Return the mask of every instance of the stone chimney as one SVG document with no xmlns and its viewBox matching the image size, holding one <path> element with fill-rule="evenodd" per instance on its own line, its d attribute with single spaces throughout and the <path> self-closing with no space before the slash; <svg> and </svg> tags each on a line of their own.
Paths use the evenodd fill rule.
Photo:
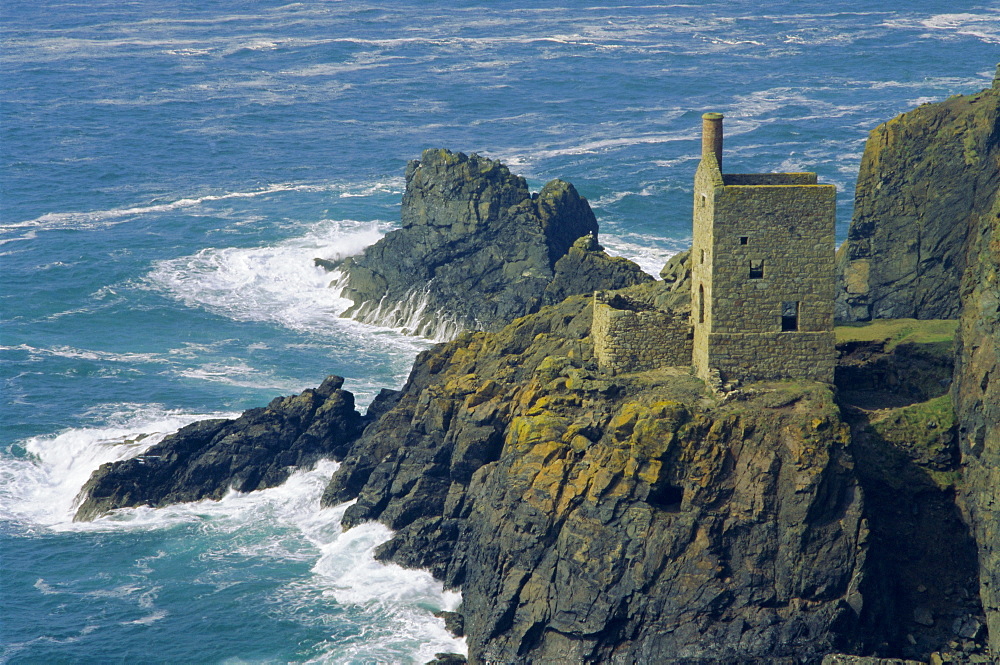
<svg viewBox="0 0 1000 665">
<path fill-rule="evenodd" d="M 723 134 L 723 114 L 711 112 L 703 114 L 702 145 L 702 157 L 713 153 L 721 172 L 722 166 Z"/>
</svg>

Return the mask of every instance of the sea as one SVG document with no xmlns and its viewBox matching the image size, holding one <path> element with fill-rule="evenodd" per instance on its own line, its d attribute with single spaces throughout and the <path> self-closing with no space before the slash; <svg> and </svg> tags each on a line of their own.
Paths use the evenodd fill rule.
<svg viewBox="0 0 1000 665">
<path fill-rule="evenodd" d="M 0 7 L 0 374 L 0 663 L 424 663 L 439 652 L 466 652 L 466 641 L 450 636 L 433 612 L 458 608 L 462 597 L 423 572 L 375 562 L 372 553 L 392 532 L 377 523 L 341 531 L 342 506 L 320 509 L 319 497 L 337 462 L 298 471 L 281 487 L 158 509 L 126 509 L 86 524 L 71 521 L 79 488 L 100 464 L 136 455 L 188 422 L 235 414 L 341 374 L 363 409 L 381 387 L 400 388 L 417 353 L 435 342 L 339 318 L 347 305 L 312 259 L 351 256 L 397 226 L 406 162 L 437 146 L 500 159 L 536 190 L 553 177 L 568 180 L 589 200 L 601 225 L 600 243 L 655 274 L 670 256 L 689 245 L 693 172 L 698 158 L 701 113 L 725 113 L 727 172 L 810 170 L 838 188 L 838 239 L 846 237 L 858 168 L 868 130 L 915 106 L 990 86 L 1000 54 L 1000 6 L 994 2 L 795 0 L 617 4 L 583 2 L 279 0 L 5 0 Z"/>
</svg>

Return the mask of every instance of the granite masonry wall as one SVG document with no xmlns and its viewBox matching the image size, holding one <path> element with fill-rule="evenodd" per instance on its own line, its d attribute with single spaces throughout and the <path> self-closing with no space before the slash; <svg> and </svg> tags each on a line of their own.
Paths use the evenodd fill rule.
<svg viewBox="0 0 1000 665">
<path fill-rule="evenodd" d="M 594 313 L 591 333 L 598 363 L 602 370 L 615 374 L 634 371 L 643 371 L 666 366 L 691 364 L 692 350 L 692 333 L 688 313 L 659 310 L 645 303 L 598 291 L 594 296 Z"/>
</svg>

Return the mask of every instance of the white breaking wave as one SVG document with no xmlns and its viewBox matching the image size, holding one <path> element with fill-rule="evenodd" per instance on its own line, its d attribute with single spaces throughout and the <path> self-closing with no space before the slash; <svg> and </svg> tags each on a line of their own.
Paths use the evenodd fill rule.
<svg viewBox="0 0 1000 665">
<path fill-rule="evenodd" d="M 1000 12 L 995 10 L 990 13 L 947 13 L 937 14 L 920 18 L 911 18 L 893 19 L 885 21 L 883 25 L 890 28 L 917 29 L 926 29 L 932 31 L 920 35 L 927 38 L 946 38 L 958 35 L 974 37 L 985 43 L 1000 44 Z"/>
<path fill-rule="evenodd" d="M 201 307 L 236 320 L 271 322 L 293 330 L 312 334 L 368 336 L 381 333 L 379 344 L 392 346 L 413 354 L 426 347 L 426 343 L 406 336 L 414 335 L 441 340 L 453 338 L 462 330 L 455 320 L 440 312 L 426 312 L 426 293 L 418 289 L 409 301 L 365 308 L 367 314 L 350 319 L 340 318 L 353 301 L 342 297 L 342 274 L 335 270 L 331 272 L 314 264 L 314 257 L 335 261 L 357 254 L 380 239 L 389 225 L 348 220 L 325 220 L 314 225 L 307 235 L 286 240 L 275 245 L 250 248 L 207 248 L 194 255 L 158 262 L 146 279 L 152 287 L 166 292 L 190 307 Z M 380 332 L 371 329 L 371 325 L 388 330 Z"/>
<path fill-rule="evenodd" d="M 201 307 L 237 320 L 273 322 L 302 332 L 334 332 L 338 316 L 352 303 L 339 297 L 339 290 L 329 288 L 330 282 L 335 276 L 314 264 L 314 258 L 336 260 L 358 253 L 382 237 L 384 225 L 346 220 L 326 221 L 315 224 L 310 234 L 286 240 L 275 245 L 250 248 L 207 248 L 194 255 L 158 262 L 148 277 L 149 283 L 192 307 Z"/>
<path fill-rule="evenodd" d="M 220 417 L 236 417 L 233 413 L 196 414 L 164 409 L 156 405 L 124 405 L 116 405 L 106 419 L 108 424 L 102 427 L 67 430 L 56 435 L 32 437 L 18 444 L 30 456 L 22 457 L 0 456 L 0 520 L 35 523 L 56 529 L 71 528 L 76 498 L 82 486 L 100 465 L 137 456 L 181 427 L 197 420 Z"/>
<path fill-rule="evenodd" d="M 236 414 L 180 414 L 152 406 L 114 405 L 104 427 L 73 429 L 54 436 L 34 437 L 18 444 L 31 455 L 26 458 L 0 457 L 0 519 L 20 524 L 30 532 L 40 528 L 60 532 L 113 532 L 170 528 L 185 524 L 197 525 L 199 538 L 209 538 L 210 547 L 200 556 L 230 567 L 234 557 L 315 562 L 311 576 L 287 583 L 273 598 L 261 598 L 284 620 L 321 625 L 332 604 L 353 607 L 352 614 L 370 637 L 360 644 L 338 644 L 334 639 L 316 648 L 320 655 L 309 662 L 344 662 L 345 656 L 381 662 L 426 662 L 439 652 L 466 652 L 465 640 L 450 636 L 431 610 L 455 610 L 461 602 L 460 593 L 448 591 L 428 573 L 378 563 L 373 551 L 393 534 L 381 524 L 365 524 L 343 533 L 340 520 L 350 503 L 320 510 L 319 500 L 338 463 L 323 460 L 310 470 L 298 470 L 278 487 L 247 493 L 230 492 L 219 501 L 206 500 L 157 508 L 144 507 L 121 509 L 91 522 L 72 523 L 76 496 L 92 472 L 103 463 L 138 456 L 180 426 L 208 417 L 231 417 Z M 136 571 L 144 577 L 131 584 L 87 591 L 89 595 L 134 598 L 147 613 L 126 623 L 144 625 L 165 619 L 168 613 L 154 605 L 157 589 L 156 568 L 147 561 L 136 561 Z M 54 588 L 40 577 L 34 586 L 43 593 L 77 593 Z M 199 581 L 213 585 L 212 578 Z"/>
<path fill-rule="evenodd" d="M 602 234 L 599 241 L 605 248 L 609 255 L 625 257 L 638 265 L 647 273 L 659 279 L 659 272 L 670 258 L 679 252 L 690 247 L 691 238 L 669 239 L 664 246 L 664 238 L 656 236 L 637 234 L 620 235 Z"/>
</svg>

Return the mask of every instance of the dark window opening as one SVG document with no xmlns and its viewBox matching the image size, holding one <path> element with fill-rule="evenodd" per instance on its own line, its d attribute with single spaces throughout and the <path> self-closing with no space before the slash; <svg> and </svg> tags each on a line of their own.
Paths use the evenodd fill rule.
<svg viewBox="0 0 1000 665">
<path fill-rule="evenodd" d="M 748 245 L 749 237 L 747 236 L 740 236 L 739 239 L 739 244 L 742 245 Z"/>
<path fill-rule="evenodd" d="M 782 302 L 781 331 L 798 331 L 799 301 Z"/>
<path fill-rule="evenodd" d="M 653 506 L 667 511 L 676 512 L 680 510 L 683 498 L 683 488 L 671 485 L 665 482 L 659 483 L 650 487 L 647 502 Z"/>
<path fill-rule="evenodd" d="M 750 262 L 749 279 L 762 279 L 764 275 L 764 264 L 763 260 L 751 260 Z"/>
<path fill-rule="evenodd" d="M 701 250 L 700 251 L 700 263 L 704 265 L 705 259 L 705 250 L 703 249 Z"/>
<path fill-rule="evenodd" d="M 704 323 L 704 290 L 703 285 L 699 285 L 698 304 L 698 323 Z"/>
<path fill-rule="evenodd" d="M 702 193 L 700 201 L 701 207 L 706 207 L 707 197 L 704 193 L 703 195 Z"/>
</svg>

